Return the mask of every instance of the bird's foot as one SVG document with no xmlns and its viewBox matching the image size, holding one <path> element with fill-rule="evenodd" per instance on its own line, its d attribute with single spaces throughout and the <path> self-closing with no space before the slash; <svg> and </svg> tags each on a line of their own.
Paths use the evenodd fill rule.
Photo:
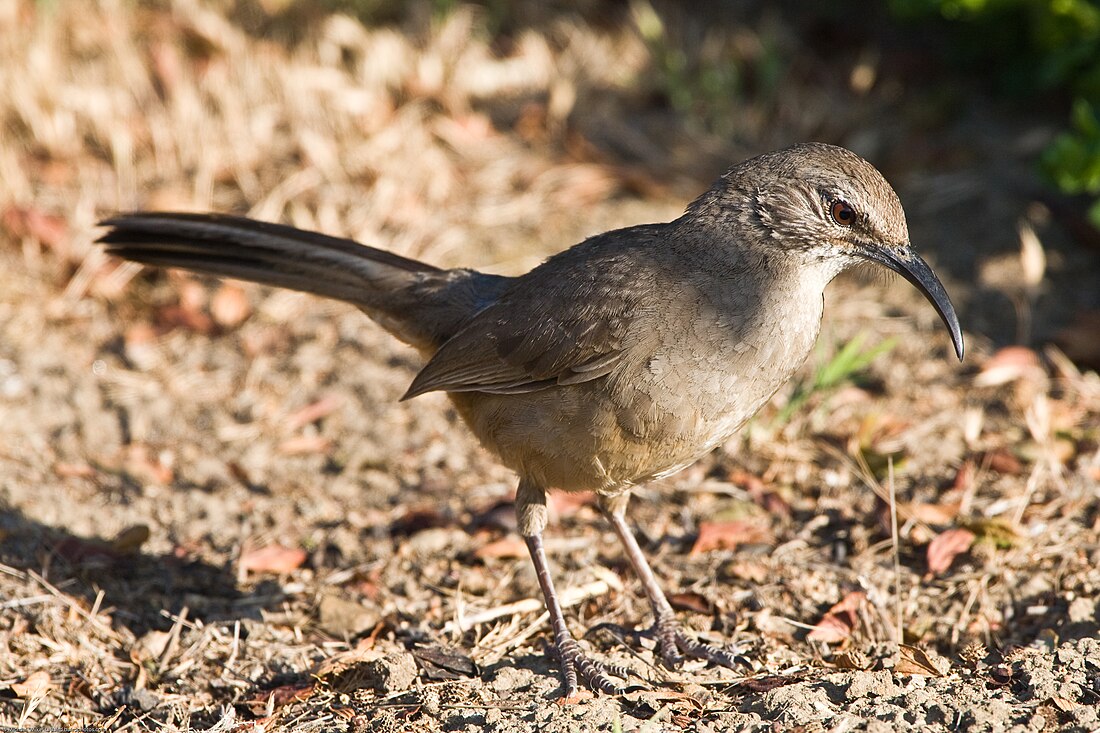
<svg viewBox="0 0 1100 733">
<path fill-rule="evenodd" d="M 665 666 L 670 669 L 678 669 L 688 658 L 704 660 L 726 668 L 751 667 L 751 663 L 731 650 L 700 641 L 684 632 L 680 625 L 672 615 L 658 618 L 652 626 L 643 630 L 628 629 L 617 624 L 607 623 L 597 625 L 589 630 L 589 634 L 601 630 L 607 630 L 624 637 L 636 640 L 644 638 L 655 640 L 657 652 Z"/>
<path fill-rule="evenodd" d="M 596 660 L 586 655 L 576 640 L 571 638 L 557 640 L 556 651 L 559 658 L 564 682 L 564 700 L 568 701 L 577 697 L 581 682 L 591 690 L 603 692 L 612 695 L 619 695 L 627 690 L 612 678 L 617 677 L 625 680 L 631 672 L 623 666 L 610 664 Z"/>
<path fill-rule="evenodd" d="M 666 616 L 656 620 L 650 631 L 656 641 L 659 654 L 666 667 L 673 669 L 681 667 L 686 658 L 701 659 L 725 667 L 733 669 L 746 663 L 731 650 L 704 642 L 686 634 L 673 616 Z"/>
</svg>

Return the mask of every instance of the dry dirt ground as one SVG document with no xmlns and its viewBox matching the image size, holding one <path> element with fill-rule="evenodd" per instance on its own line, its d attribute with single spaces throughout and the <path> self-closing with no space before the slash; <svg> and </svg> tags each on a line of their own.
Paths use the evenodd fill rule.
<svg viewBox="0 0 1100 733">
<path fill-rule="evenodd" d="M 1023 120 L 978 99 L 945 104 L 866 48 L 799 49 L 799 28 L 753 15 L 733 35 L 745 69 L 776 48 L 791 59 L 775 94 L 738 97 L 736 133 L 720 138 L 683 125 L 652 102 L 653 24 L 641 2 L 621 25 L 592 25 L 563 15 L 494 42 L 478 12 L 411 13 L 400 28 L 369 28 L 341 15 L 302 18 L 296 42 L 278 43 L 192 0 L 153 7 L 111 2 L 10 0 L 0 5 L 0 730 L 330 731 L 849 730 L 1100 730 L 1100 380 L 1095 371 L 1100 264 L 1055 208 L 1035 206 L 1030 159 L 1051 133 L 1044 120 Z M 631 517 L 684 621 L 704 637 L 738 646 L 744 668 L 663 670 L 649 647 L 603 629 L 587 634 L 587 645 L 635 673 L 629 694 L 562 705 L 536 583 L 509 514 L 514 479 L 474 443 L 441 395 L 396 402 L 417 369 L 416 358 L 349 307 L 298 295 L 107 263 L 92 247 L 97 217 L 135 208 L 226 210 L 344 235 L 438 263 L 517 273 L 577 239 L 613 226 L 672 218 L 724 165 L 741 155 L 812 137 L 850 145 L 879 163 L 906 203 L 915 244 L 941 271 L 967 331 L 969 354 L 960 367 L 933 312 L 904 282 L 841 281 L 830 288 L 823 341 L 800 378 L 736 438 L 689 471 L 639 492 Z M 584 498 L 556 500 L 548 547 L 578 635 L 604 622 L 644 627 L 648 611 L 614 538 Z M 863 337 L 862 351 L 888 344 L 865 368 L 843 364 L 842 346 Z"/>
</svg>

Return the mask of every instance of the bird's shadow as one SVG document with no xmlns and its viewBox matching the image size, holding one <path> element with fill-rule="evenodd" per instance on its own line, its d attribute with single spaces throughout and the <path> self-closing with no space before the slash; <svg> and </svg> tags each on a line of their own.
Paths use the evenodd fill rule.
<svg viewBox="0 0 1100 733">
<path fill-rule="evenodd" d="M 79 603 L 87 610 L 95 606 L 107 612 L 114 630 L 128 629 L 136 639 L 153 630 L 168 630 L 176 617 L 186 607 L 188 618 L 214 622 L 261 618 L 260 610 L 277 605 L 283 598 L 278 584 L 265 581 L 245 592 L 236 585 L 234 570 L 185 555 L 151 553 L 128 547 L 115 540 L 77 535 L 63 528 L 43 524 L 10 507 L 0 507 L 0 563 L 24 574 L 27 584 L 40 586 L 41 595 L 60 594 Z M 8 609 L 19 608 L 19 602 L 13 599 Z"/>
</svg>

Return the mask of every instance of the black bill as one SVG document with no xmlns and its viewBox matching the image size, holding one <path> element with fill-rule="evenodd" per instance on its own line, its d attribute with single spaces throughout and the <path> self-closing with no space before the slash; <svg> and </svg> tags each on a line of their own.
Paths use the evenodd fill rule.
<svg viewBox="0 0 1100 733">
<path fill-rule="evenodd" d="M 964 355 L 964 344 L 960 326 L 954 307 L 940 280 L 925 261 L 909 248 L 899 251 L 885 247 L 875 246 L 861 249 L 860 254 L 868 259 L 883 265 L 898 273 L 921 291 L 933 306 L 949 330 L 955 351 L 960 362 Z"/>
</svg>

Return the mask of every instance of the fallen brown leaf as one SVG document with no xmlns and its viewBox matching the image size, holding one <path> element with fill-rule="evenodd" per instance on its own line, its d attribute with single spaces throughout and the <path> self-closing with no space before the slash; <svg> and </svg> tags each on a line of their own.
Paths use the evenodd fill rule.
<svg viewBox="0 0 1100 733">
<path fill-rule="evenodd" d="M 900 515 L 931 525 L 947 525 L 952 523 L 957 516 L 961 505 L 957 502 L 936 504 L 924 503 L 900 503 L 898 509 Z"/>
<path fill-rule="evenodd" d="M 685 592 L 681 593 L 669 593 L 668 600 L 671 606 L 676 610 L 686 611 L 710 615 L 715 612 L 714 604 L 708 599 L 699 593 L 691 592 Z"/>
<path fill-rule="evenodd" d="M 323 659 L 311 669 L 311 675 L 319 679 L 324 680 L 343 674 L 356 665 L 372 662 L 385 656 L 382 651 L 373 648 L 374 638 L 368 638 L 359 641 L 354 648 L 337 653 L 330 657 Z"/>
<path fill-rule="evenodd" d="M 317 683 L 315 682 L 282 685 L 270 690 L 261 691 L 243 702 L 254 715 L 261 715 L 269 709 L 277 709 L 293 702 L 307 700 L 316 692 Z"/>
<path fill-rule="evenodd" d="M 1023 378 L 1030 378 L 1044 375 L 1038 353 L 1028 348 L 1020 346 L 1009 346 L 1001 349 L 994 353 L 982 366 L 981 370 L 974 380 L 975 385 L 981 387 L 999 386 Z"/>
<path fill-rule="evenodd" d="M 68 225 L 65 219 L 59 216 L 48 214 L 35 207 L 8 206 L 0 217 L 0 221 L 14 239 L 32 238 L 44 245 L 62 259 L 67 259 L 69 255 L 69 238 Z"/>
<path fill-rule="evenodd" d="M 264 572 L 280 574 L 289 573 L 299 568 L 306 561 L 307 553 L 302 548 L 290 548 L 280 545 L 269 545 L 242 553 L 238 564 L 241 573 L 254 572 Z"/>
<path fill-rule="evenodd" d="M 11 683 L 10 689 L 21 699 L 40 698 L 46 695 L 53 687 L 49 674 L 44 671 L 38 671 L 33 673 L 20 682 Z"/>
<path fill-rule="evenodd" d="M 990 469 L 998 473 L 1010 475 L 1020 475 L 1023 471 L 1023 467 L 1021 462 L 1016 456 L 1006 449 L 1001 448 L 991 451 L 985 454 L 985 461 Z"/>
<path fill-rule="evenodd" d="M 695 555 L 718 549 L 733 549 L 743 544 L 769 544 L 773 542 L 773 537 L 769 527 L 762 524 L 757 520 L 732 520 L 730 521 L 704 521 L 699 523 L 699 533 L 689 554 Z"/>
<path fill-rule="evenodd" d="M 866 594 L 861 591 L 854 591 L 849 593 L 839 602 L 830 608 L 819 622 L 814 627 L 807 636 L 808 640 L 830 643 L 839 643 L 848 639 L 859 622 L 859 608 L 866 598 Z"/>
<path fill-rule="evenodd" d="M 745 489 L 756 504 L 764 508 L 768 513 L 783 517 L 789 517 L 791 513 L 790 504 L 778 493 L 767 488 L 767 484 L 762 478 L 741 469 L 733 469 L 727 472 L 727 480 L 735 485 Z"/>
<path fill-rule="evenodd" d="M 976 539 L 976 535 L 968 529 L 962 528 L 952 528 L 941 533 L 932 540 L 927 549 L 927 562 L 930 573 L 938 575 L 949 569 L 954 560 L 958 555 L 968 551 Z"/>
<path fill-rule="evenodd" d="M 54 551 L 60 557 L 71 563 L 100 562 L 109 562 L 115 560 L 118 556 L 105 542 L 75 537 L 70 537 L 62 540 L 54 546 Z"/>
<path fill-rule="evenodd" d="M 141 480 L 161 485 L 170 484 L 174 477 L 174 454 L 168 450 L 157 451 L 146 443 L 134 443 L 127 446 L 124 461 L 124 466 L 126 471 L 133 476 Z"/>
<path fill-rule="evenodd" d="M 141 548 L 151 535 L 150 528 L 146 525 L 142 524 L 129 527 L 121 531 L 110 543 L 111 548 L 120 554 L 134 554 Z"/>
<path fill-rule="evenodd" d="M 516 536 L 507 536 L 484 545 L 475 550 L 474 555 L 479 559 L 523 558 L 528 555 L 526 543 Z"/>
<path fill-rule="evenodd" d="M 839 653 L 833 659 L 833 664 L 840 669 L 857 670 L 864 671 L 869 669 L 874 666 L 874 660 L 869 658 L 868 655 L 858 650 L 853 649 Z"/>
<path fill-rule="evenodd" d="M 939 656 L 916 647 L 902 644 L 899 648 L 898 655 L 894 670 L 898 674 L 937 676 L 943 676 L 949 671 L 950 663 Z"/>
<path fill-rule="evenodd" d="M 969 490 L 973 485 L 975 479 L 976 469 L 974 462 L 968 459 L 962 463 L 957 472 L 952 487 L 952 491 L 964 492 Z"/>
<path fill-rule="evenodd" d="M 162 332 L 176 328 L 180 328 L 204 335 L 212 333 L 215 327 L 214 321 L 204 310 L 207 298 L 205 288 L 197 281 L 188 278 L 177 280 L 179 304 L 164 306 L 156 311 L 156 319 L 158 327 Z"/>
</svg>

